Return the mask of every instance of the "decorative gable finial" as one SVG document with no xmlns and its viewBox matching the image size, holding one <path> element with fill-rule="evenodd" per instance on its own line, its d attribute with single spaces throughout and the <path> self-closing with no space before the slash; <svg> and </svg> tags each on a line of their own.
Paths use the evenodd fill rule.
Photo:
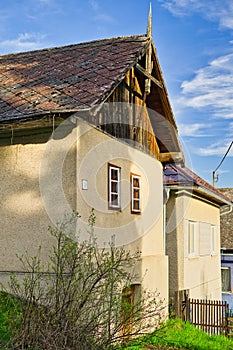
<svg viewBox="0 0 233 350">
<path fill-rule="evenodd" d="M 149 45 L 146 54 L 146 59 L 145 68 L 147 73 L 150 74 L 151 74 L 152 70 L 152 62 L 151 58 L 152 52 L 152 6 L 150 1 L 150 6 L 148 18 L 147 31 L 146 35 L 149 40 Z M 150 79 L 146 79 L 145 82 L 145 92 L 147 95 L 150 94 L 151 85 L 151 81 Z"/>
<path fill-rule="evenodd" d="M 149 15 L 148 13 L 148 17 L 147 30 L 146 34 L 148 36 L 146 37 L 152 38 L 152 5 L 150 1 Z"/>
</svg>

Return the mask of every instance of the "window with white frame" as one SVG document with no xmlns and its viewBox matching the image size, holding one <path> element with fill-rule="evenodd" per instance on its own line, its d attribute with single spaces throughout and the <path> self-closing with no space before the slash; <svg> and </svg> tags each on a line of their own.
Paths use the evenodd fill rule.
<svg viewBox="0 0 233 350">
<path fill-rule="evenodd" d="M 116 209 L 116 210 L 120 209 L 121 205 L 120 183 L 121 179 L 121 168 L 117 166 L 109 164 L 108 165 L 108 205 L 110 209 Z"/>
<path fill-rule="evenodd" d="M 138 175 L 132 174 L 131 172 L 131 212 L 133 213 L 140 214 L 141 212 L 141 177 Z"/>
<path fill-rule="evenodd" d="M 231 268 L 229 267 L 222 267 L 221 270 L 222 287 L 222 292 L 231 292 Z"/>
<path fill-rule="evenodd" d="M 197 223 L 192 221 L 189 221 L 188 224 L 188 256 L 191 257 L 196 257 L 197 253 Z"/>
<path fill-rule="evenodd" d="M 212 225 L 211 226 L 211 246 L 210 251 L 211 249 L 211 255 L 215 255 L 217 250 L 216 247 L 216 241 L 217 227 Z"/>
</svg>

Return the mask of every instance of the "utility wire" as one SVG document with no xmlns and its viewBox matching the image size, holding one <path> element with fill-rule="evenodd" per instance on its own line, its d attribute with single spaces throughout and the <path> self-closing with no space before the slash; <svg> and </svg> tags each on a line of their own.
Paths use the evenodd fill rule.
<svg viewBox="0 0 233 350">
<path fill-rule="evenodd" d="M 233 141 L 232 141 L 225 154 L 223 158 L 220 163 L 214 171 L 215 173 L 217 171 L 223 162 L 230 150 L 233 144 Z"/>
<path fill-rule="evenodd" d="M 213 176 L 213 185 L 215 188 L 216 183 L 218 180 L 218 176 L 216 176 L 216 172 L 222 164 L 224 160 L 229 152 L 233 144 L 233 141 L 232 141 L 225 154 L 221 161 L 215 170 L 214 170 L 212 174 Z"/>
</svg>

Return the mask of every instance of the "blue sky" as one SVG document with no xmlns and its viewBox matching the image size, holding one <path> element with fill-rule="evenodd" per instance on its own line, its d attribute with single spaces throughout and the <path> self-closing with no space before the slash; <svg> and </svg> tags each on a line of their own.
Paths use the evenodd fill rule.
<svg viewBox="0 0 233 350">
<path fill-rule="evenodd" d="M 212 173 L 220 162 L 233 138 L 233 0 L 152 0 L 153 22 L 153 37 L 174 113 L 178 124 L 179 132 L 187 157 L 187 165 L 207 181 L 212 183 Z M 64 45 L 97 39 L 126 35 L 141 34 L 145 33 L 149 6 L 149 0 L 1 0 L 0 13 L 0 54 L 16 52 Z M 218 171 L 219 179 L 216 187 L 233 187 L 233 146 L 231 150 Z"/>
</svg>

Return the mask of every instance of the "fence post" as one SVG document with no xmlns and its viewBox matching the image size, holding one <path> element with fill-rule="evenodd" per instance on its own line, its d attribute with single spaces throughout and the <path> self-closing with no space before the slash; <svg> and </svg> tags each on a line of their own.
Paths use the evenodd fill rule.
<svg viewBox="0 0 233 350">
<path fill-rule="evenodd" d="M 181 290 L 175 292 L 175 301 L 174 305 L 176 316 L 176 317 L 181 319 L 182 320 L 186 320 L 187 316 L 187 306 L 189 295 L 189 290 Z"/>
<path fill-rule="evenodd" d="M 188 298 L 187 297 L 186 308 L 185 321 L 189 321 L 190 323 L 190 299 Z"/>
<path fill-rule="evenodd" d="M 228 324 L 229 320 L 228 322 L 229 314 L 229 305 L 225 300 L 225 313 L 224 332 L 226 336 L 229 336 L 229 322 Z"/>
</svg>

